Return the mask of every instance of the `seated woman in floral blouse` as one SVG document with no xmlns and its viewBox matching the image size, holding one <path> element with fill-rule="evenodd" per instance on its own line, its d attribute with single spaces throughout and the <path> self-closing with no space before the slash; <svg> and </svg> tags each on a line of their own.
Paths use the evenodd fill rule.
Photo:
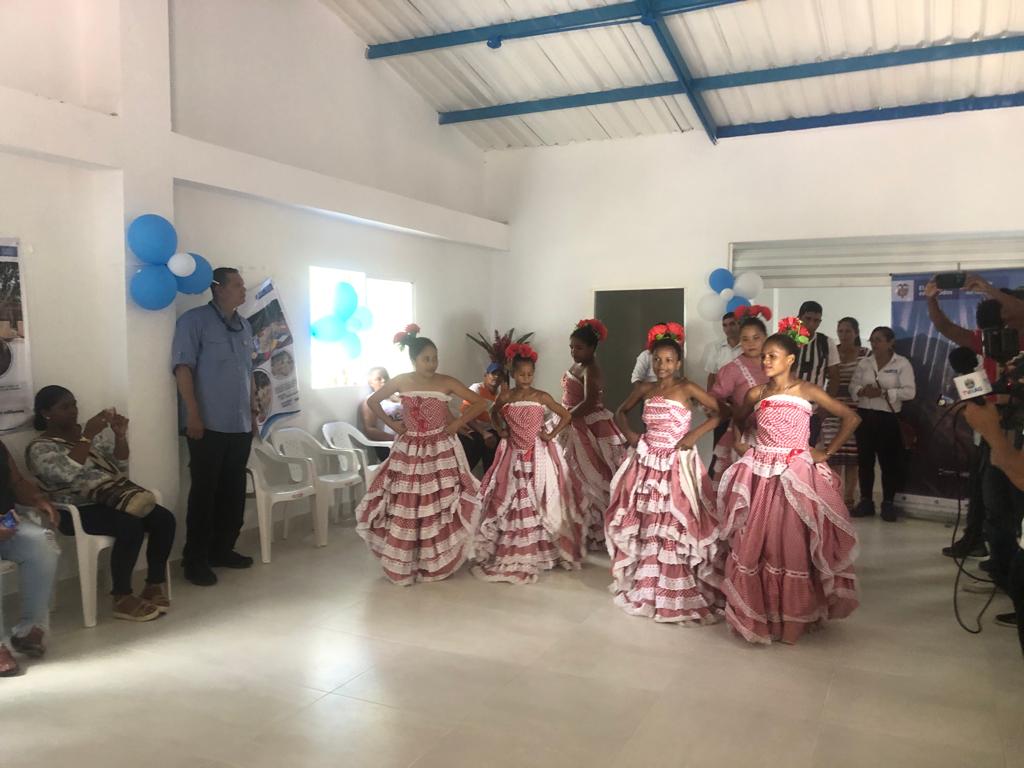
<svg viewBox="0 0 1024 768">
<path fill-rule="evenodd" d="M 96 489 L 123 479 L 129 454 L 127 435 L 128 420 L 111 408 L 98 413 L 81 426 L 78 421 L 78 407 L 73 393 L 61 386 L 46 386 L 35 397 L 35 428 L 43 433 L 26 448 L 26 465 L 54 500 L 75 505 L 80 511 L 83 529 L 90 534 L 111 536 L 115 539 L 111 556 L 113 611 L 114 618 L 132 621 L 149 621 L 168 611 L 170 606 L 166 591 L 166 565 L 174 540 L 176 522 L 173 513 L 157 504 L 144 516 L 137 516 L 97 502 Z M 132 591 L 131 577 L 146 534 L 148 571 L 144 590 L 136 597 Z M 61 511 L 60 531 L 67 535 L 75 535 L 71 520 L 66 511 Z"/>
</svg>

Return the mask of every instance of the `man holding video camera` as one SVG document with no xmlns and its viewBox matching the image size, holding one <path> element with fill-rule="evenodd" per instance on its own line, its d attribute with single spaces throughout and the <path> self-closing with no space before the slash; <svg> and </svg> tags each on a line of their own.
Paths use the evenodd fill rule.
<svg viewBox="0 0 1024 768">
<path fill-rule="evenodd" d="M 930 317 L 937 330 L 952 341 L 984 356 L 984 371 L 993 383 L 1001 381 L 1005 365 L 1017 351 L 1017 335 L 1012 331 L 1024 328 L 1024 303 L 1011 294 L 996 289 L 981 278 L 960 273 L 937 276 L 925 289 Z M 1015 558 L 1022 514 L 1024 510 L 1024 494 L 1013 486 L 1006 473 L 993 462 L 990 436 L 983 434 L 971 471 L 969 512 L 964 536 L 952 546 L 943 550 L 944 554 L 959 558 L 983 555 L 985 548 L 981 540 L 982 530 L 989 543 L 990 560 L 984 564 L 996 585 L 1007 592 L 1011 591 L 1011 563 Z M 940 290 L 957 288 L 985 294 L 989 297 L 979 305 L 976 316 L 979 329 L 972 332 L 953 323 L 942 311 L 938 303 Z M 1001 439 L 1020 448 L 1021 427 L 1024 423 L 1024 400 L 1004 395 L 990 409 L 1002 423 L 1002 431 L 998 430 Z M 996 622 L 1004 625 L 1017 626 L 1017 613 L 997 615 Z M 979 583 L 967 586 L 986 590 L 987 585 Z"/>
</svg>

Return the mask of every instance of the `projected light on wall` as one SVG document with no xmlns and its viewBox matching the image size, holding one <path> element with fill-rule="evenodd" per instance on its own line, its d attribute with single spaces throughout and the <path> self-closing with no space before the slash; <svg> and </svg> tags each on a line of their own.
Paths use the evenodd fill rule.
<svg viewBox="0 0 1024 768">
<path fill-rule="evenodd" d="M 368 278 L 365 273 L 324 267 L 310 267 L 311 386 L 315 389 L 344 386 L 364 386 L 369 367 L 385 366 L 391 375 L 410 369 L 407 356 L 395 349 L 392 340 L 394 329 L 413 321 L 412 283 Z"/>
</svg>

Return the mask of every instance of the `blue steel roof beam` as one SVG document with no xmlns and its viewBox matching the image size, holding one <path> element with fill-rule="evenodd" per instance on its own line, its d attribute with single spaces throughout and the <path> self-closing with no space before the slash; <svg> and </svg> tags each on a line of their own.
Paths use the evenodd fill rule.
<svg viewBox="0 0 1024 768">
<path fill-rule="evenodd" d="M 712 144 L 717 143 L 717 128 L 713 118 L 707 106 L 699 92 L 693 90 L 692 85 L 693 80 L 688 67 L 663 17 L 652 6 L 652 12 L 643 18 L 643 23 L 649 25 L 657 40 L 680 82 L 684 86 L 686 94 L 704 129 Z"/>
<path fill-rule="evenodd" d="M 685 93 L 685 88 L 680 82 L 672 82 L 623 88 L 504 104 L 492 106 L 439 113 L 439 124 L 447 124 L 475 121 L 604 104 L 610 103 L 675 95 Z"/>
<path fill-rule="evenodd" d="M 1024 91 L 1013 94 L 966 98 L 955 100 L 824 115 L 718 127 L 719 138 L 729 138 L 842 125 L 895 120 L 960 112 L 1024 106 Z"/>
<path fill-rule="evenodd" d="M 610 23 L 631 23 L 639 20 L 645 9 L 643 3 L 634 1 L 491 25 L 392 42 L 369 45 L 366 52 L 367 58 L 373 59 L 421 52 L 475 43 L 485 42 L 493 48 L 500 47 L 502 40 L 522 38 L 608 25 Z M 659 14 L 674 14 L 706 9 L 743 1 L 738 0 L 654 0 L 650 4 Z"/>
<path fill-rule="evenodd" d="M 1014 36 L 901 50 L 875 54 L 714 76 L 695 79 L 692 84 L 693 89 L 699 92 L 839 74 L 977 56 L 1024 51 L 1024 35 Z"/>
</svg>

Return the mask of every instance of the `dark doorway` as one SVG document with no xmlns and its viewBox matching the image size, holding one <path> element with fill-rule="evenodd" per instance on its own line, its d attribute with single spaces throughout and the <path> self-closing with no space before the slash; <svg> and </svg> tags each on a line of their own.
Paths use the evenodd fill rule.
<svg viewBox="0 0 1024 768">
<path fill-rule="evenodd" d="M 673 321 L 682 324 L 684 316 L 684 288 L 595 291 L 594 307 L 596 316 L 608 327 L 608 339 L 600 345 L 599 356 L 605 380 L 605 405 L 613 411 L 625 400 L 632 387 L 630 379 L 638 354 L 645 348 L 647 330 L 656 323 Z M 637 408 L 631 416 L 630 422 L 634 429 L 640 429 L 640 412 Z"/>
</svg>

